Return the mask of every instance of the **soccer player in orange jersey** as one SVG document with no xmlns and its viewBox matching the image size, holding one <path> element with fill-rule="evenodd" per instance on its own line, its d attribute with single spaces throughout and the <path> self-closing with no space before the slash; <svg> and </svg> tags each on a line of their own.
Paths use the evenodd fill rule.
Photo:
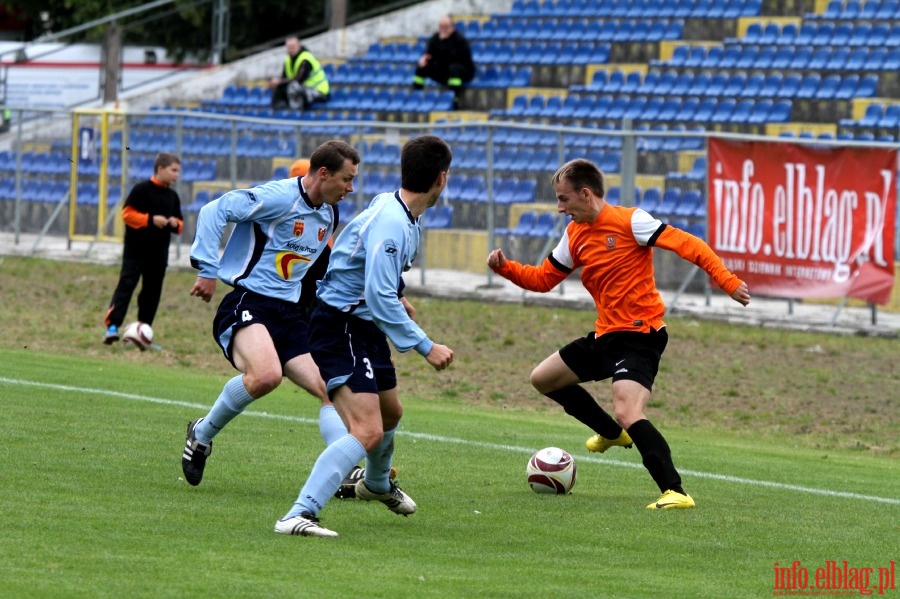
<svg viewBox="0 0 900 599">
<path fill-rule="evenodd" d="M 747 285 L 727 270 L 706 242 L 679 229 L 663 223 L 639 208 L 607 205 L 603 173 L 591 162 L 580 158 L 563 165 L 552 177 L 559 212 L 572 218 L 560 242 L 540 266 L 524 265 L 508 259 L 499 248 L 490 252 L 487 262 L 490 269 L 524 289 L 546 293 L 564 280 L 574 270 L 581 267 L 581 281 L 595 301 L 598 315 L 593 332 L 562 347 L 538 365 L 531 374 L 531 382 L 536 389 L 561 405 L 565 411 L 598 433 L 585 443 L 590 451 L 602 452 L 612 446 L 637 447 L 644 464 L 663 495 L 647 509 L 691 508 L 696 503 L 684 490 L 667 442 L 643 413 L 668 339 L 663 317 L 665 308 L 654 282 L 652 247 L 667 249 L 704 269 L 727 294 L 744 306 L 751 301 Z M 605 412 L 579 383 L 611 378 L 615 419 Z"/>
</svg>

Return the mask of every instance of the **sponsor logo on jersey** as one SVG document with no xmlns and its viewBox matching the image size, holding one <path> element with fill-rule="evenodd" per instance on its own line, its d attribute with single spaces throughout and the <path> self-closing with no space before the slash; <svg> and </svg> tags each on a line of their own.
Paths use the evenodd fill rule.
<svg viewBox="0 0 900 599">
<path fill-rule="evenodd" d="M 247 191 L 248 199 L 251 203 L 253 203 L 257 202 L 257 199 L 254 193 L 250 191 Z"/>
<path fill-rule="evenodd" d="M 296 262 L 311 262 L 311 259 L 293 252 L 279 252 L 276 256 L 276 270 L 279 275 L 286 280 L 290 280 L 292 278 L 293 268 Z"/>
<path fill-rule="evenodd" d="M 385 244 L 385 253 L 392 256 L 398 253 L 398 249 L 395 245 L 391 244 Z"/>
<path fill-rule="evenodd" d="M 303 235 L 304 229 L 304 221 L 295 221 L 294 223 L 293 234 L 295 237 L 299 237 Z"/>
<path fill-rule="evenodd" d="M 607 250 L 612 250 L 616 248 L 616 236 L 612 235 L 606 237 Z"/>
</svg>

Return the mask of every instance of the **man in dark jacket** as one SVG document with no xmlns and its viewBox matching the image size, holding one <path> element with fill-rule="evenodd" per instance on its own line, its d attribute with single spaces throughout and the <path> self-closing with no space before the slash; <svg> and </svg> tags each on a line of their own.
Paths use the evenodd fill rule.
<svg viewBox="0 0 900 599">
<path fill-rule="evenodd" d="M 413 82 L 414 89 L 423 89 L 427 77 L 450 88 L 454 93 L 454 108 L 459 108 L 464 85 L 474 78 L 476 69 L 468 41 L 461 33 L 456 30 L 450 16 L 444 16 L 439 21 L 439 29 L 429 40 L 425 52 L 419 59 Z"/>
</svg>

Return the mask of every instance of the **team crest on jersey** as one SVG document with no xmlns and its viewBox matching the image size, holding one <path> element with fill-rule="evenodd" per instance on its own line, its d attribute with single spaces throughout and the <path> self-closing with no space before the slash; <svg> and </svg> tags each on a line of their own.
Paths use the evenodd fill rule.
<svg viewBox="0 0 900 599">
<path fill-rule="evenodd" d="M 606 237 L 607 250 L 612 250 L 616 248 L 616 236 L 612 235 Z"/>
<path fill-rule="evenodd" d="M 304 229 L 304 221 L 295 221 L 294 225 L 293 234 L 295 237 L 299 237 L 303 235 Z"/>
<path fill-rule="evenodd" d="M 326 232 L 326 228 L 321 226 L 318 230 L 317 235 L 318 241 L 322 242 L 325 238 Z"/>
<path fill-rule="evenodd" d="M 286 251 L 280 252 L 276 255 L 276 270 L 280 276 L 286 280 L 290 280 L 292 277 L 294 264 L 297 262 L 311 262 L 310 258 L 298 254 L 293 252 Z"/>
</svg>

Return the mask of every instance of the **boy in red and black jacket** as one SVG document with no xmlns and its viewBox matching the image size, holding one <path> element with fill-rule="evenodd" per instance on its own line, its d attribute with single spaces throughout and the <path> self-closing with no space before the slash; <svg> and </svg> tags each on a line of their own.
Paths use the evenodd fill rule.
<svg viewBox="0 0 900 599">
<path fill-rule="evenodd" d="M 104 321 L 107 327 L 103 343 L 111 344 L 119 339 L 119 329 L 122 325 L 133 293 L 141 277 L 143 282 L 138 298 L 138 320 L 152 325 L 158 307 L 168 261 L 169 245 L 172 233 L 182 233 L 183 221 L 179 197 L 172 187 L 180 176 L 181 161 L 176 155 L 162 152 L 154 160 L 154 176 L 135 185 L 126 200 L 122 215 L 126 228 L 124 239 L 123 258 L 119 280 Z"/>
</svg>

